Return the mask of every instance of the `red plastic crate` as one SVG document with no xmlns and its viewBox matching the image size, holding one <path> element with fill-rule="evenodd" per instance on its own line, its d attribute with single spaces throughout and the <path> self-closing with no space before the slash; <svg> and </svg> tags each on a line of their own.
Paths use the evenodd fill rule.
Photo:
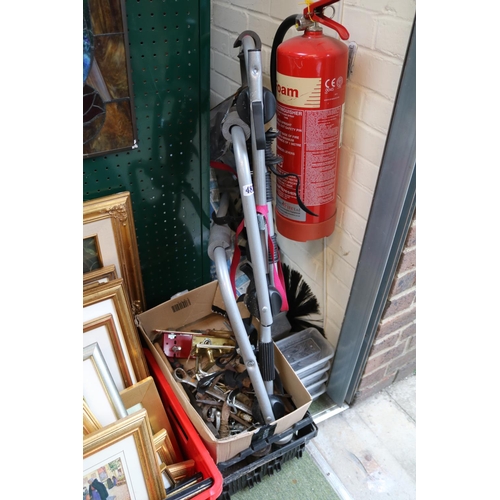
<svg viewBox="0 0 500 500">
<path fill-rule="evenodd" d="M 161 399 L 168 417 L 174 430 L 185 459 L 194 459 L 196 471 L 203 473 L 203 479 L 213 478 L 213 485 L 208 489 L 193 497 L 193 500 L 217 499 L 221 495 L 223 487 L 223 477 L 209 453 L 197 432 L 165 378 L 152 354 L 148 349 L 144 348 L 144 352 L 150 373 L 156 384 Z"/>
</svg>

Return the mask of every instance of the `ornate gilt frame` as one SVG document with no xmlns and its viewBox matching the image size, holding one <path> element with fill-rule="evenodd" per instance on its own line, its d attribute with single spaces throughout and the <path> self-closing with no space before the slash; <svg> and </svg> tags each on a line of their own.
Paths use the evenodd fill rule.
<svg viewBox="0 0 500 500">
<path fill-rule="evenodd" d="M 94 288 L 84 289 L 83 294 L 83 307 L 85 308 L 104 301 L 111 300 L 114 306 L 123 335 L 132 366 L 137 380 L 141 380 L 149 376 L 149 372 L 137 329 L 129 305 L 125 291 L 123 279 L 118 279 L 107 283 L 103 283 Z M 102 315 L 101 311 L 98 317 Z"/>
<path fill-rule="evenodd" d="M 83 285 L 84 289 L 97 286 L 102 283 L 107 282 L 118 279 L 115 266 L 110 264 L 109 266 L 105 266 L 100 269 L 83 274 Z"/>
<path fill-rule="evenodd" d="M 146 310 L 144 291 L 138 249 L 130 193 L 126 191 L 83 202 L 83 238 L 93 236 L 97 238 L 104 266 L 115 264 L 118 277 L 124 280 L 134 316 Z"/>
<path fill-rule="evenodd" d="M 142 409 L 134 413 L 83 437 L 83 472 L 98 468 L 103 463 L 120 453 L 124 455 L 128 464 L 140 463 L 140 467 L 131 467 L 128 471 L 127 483 L 131 482 L 134 490 L 137 492 L 142 483 L 138 475 L 142 475 L 148 500 L 163 500 L 165 496 L 165 488 L 162 480 L 151 430 L 146 410 Z M 133 437 L 133 442 L 129 439 Z"/>
</svg>

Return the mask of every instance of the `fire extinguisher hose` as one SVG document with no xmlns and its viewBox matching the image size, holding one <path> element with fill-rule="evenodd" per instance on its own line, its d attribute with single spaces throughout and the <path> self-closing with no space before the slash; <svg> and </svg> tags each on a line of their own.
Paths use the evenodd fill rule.
<svg viewBox="0 0 500 500">
<path fill-rule="evenodd" d="M 273 42 L 271 53 L 270 69 L 271 83 L 271 89 L 274 96 L 276 97 L 276 58 L 277 48 L 282 42 L 286 34 L 289 29 L 297 24 L 297 13 L 289 16 L 281 23 L 276 32 Z"/>
<path fill-rule="evenodd" d="M 297 20 L 299 16 L 296 13 L 287 17 L 279 26 L 274 38 L 271 53 L 270 72 L 272 92 L 275 98 L 277 97 L 277 93 L 276 72 L 277 68 L 276 59 L 278 46 L 282 43 L 287 31 L 292 27 L 297 26 Z M 290 173 L 284 174 L 280 174 L 274 167 L 274 165 L 267 165 L 271 172 L 278 177 L 286 178 L 287 177 L 293 177 L 296 181 L 296 196 L 298 204 L 302 210 L 311 215 L 317 217 L 317 214 L 310 210 L 302 201 L 300 195 L 300 179 L 298 175 Z"/>
</svg>

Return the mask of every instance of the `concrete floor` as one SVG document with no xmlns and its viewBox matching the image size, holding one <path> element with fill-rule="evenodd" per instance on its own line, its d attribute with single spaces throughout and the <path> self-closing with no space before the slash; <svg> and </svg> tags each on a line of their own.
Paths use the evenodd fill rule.
<svg viewBox="0 0 500 500">
<path fill-rule="evenodd" d="M 367 399 L 358 403 L 354 402 L 351 407 L 318 423 L 318 435 L 305 446 L 342 500 L 414 500 L 416 496 L 416 376 L 412 376 L 395 384 Z"/>
<path fill-rule="evenodd" d="M 230 496 L 232 500 L 338 500 L 416 500 L 416 376 L 398 382 L 361 402 L 354 402 L 351 407 L 337 408 L 329 398 L 330 404 L 322 402 L 312 402 L 311 411 L 318 429 L 317 436 L 309 441 L 305 448 L 312 461 L 311 465 L 316 464 L 322 475 L 313 475 L 305 458 L 286 462 L 279 473 L 264 477 L 262 481 L 251 488 L 247 487 Z M 306 482 L 309 493 L 305 495 L 296 491 L 301 482 Z M 313 493 L 318 487 L 322 476 L 327 480 L 319 493 Z M 327 411 L 320 411 L 324 406 Z"/>
</svg>

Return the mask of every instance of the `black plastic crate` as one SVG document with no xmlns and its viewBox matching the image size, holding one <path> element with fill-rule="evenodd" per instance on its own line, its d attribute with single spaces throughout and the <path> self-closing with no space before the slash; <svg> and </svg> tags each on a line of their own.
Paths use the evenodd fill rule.
<svg viewBox="0 0 500 500">
<path fill-rule="evenodd" d="M 231 496 L 246 487 L 252 488 L 255 484 L 260 483 L 265 475 L 272 475 L 276 472 L 281 471 L 282 464 L 294 458 L 302 458 L 306 443 L 317 435 L 318 429 L 311 416 L 308 412 L 305 417 L 285 432 L 266 438 L 267 445 L 263 446 L 263 439 L 256 443 L 257 452 L 252 446 L 234 458 L 217 465 L 223 477 L 223 490 L 217 500 L 230 500 Z M 292 433 L 292 439 L 281 446 L 277 443 Z M 254 455 L 260 450 L 267 450 L 268 446 L 271 450 L 260 457 Z"/>
</svg>

